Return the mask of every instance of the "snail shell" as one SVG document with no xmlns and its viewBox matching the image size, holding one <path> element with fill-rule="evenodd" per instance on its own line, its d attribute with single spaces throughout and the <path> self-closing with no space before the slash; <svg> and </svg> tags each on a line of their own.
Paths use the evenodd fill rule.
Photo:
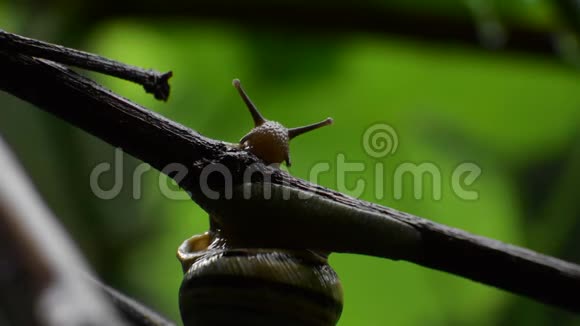
<svg viewBox="0 0 580 326">
<path fill-rule="evenodd" d="M 288 250 L 249 248 L 224 237 L 217 226 L 219 219 L 210 217 L 210 232 L 194 236 L 186 241 L 179 247 L 177 255 L 181 263 L 185 275 L 179 292 L 179 306 L 184 325 L 249 325 L 253 326 L 268 325 L 292 325 L 329 326 L 337 323 L 342 311 L 342 288 L 337 275 L 327 262 L 327 256 L 310 250 Z M 240 146 L 258 157 L 268 164 L 278 164 L 284 161 L 290 167 L 289 141 L 296 136 L 332 123 L 330 118 L 320 122 L 302 127 L 288 129 L 276 122 L 267 120 L 263 117 L 242 88 L 240 82 L 236 79 L 233 84 L 246 104 L 254 121 L 254 128 L 240 140 Z"/>
<path fill-rule="evenodd" d="M 236 248 L 230 245 L 216 233 L 210 232 L 187 239 L 178 249 L 178 257 L 181 262 L 185 274 L 179 293 L 179 305 L 184 325 L 253 325 L 306 325 L 319 326 L 336 324 L 342 311 L 342 288 L 336 272 L 328 265 L 326 256 L 307 250 L 285 250 L 246 248 Z"/>
</svg>

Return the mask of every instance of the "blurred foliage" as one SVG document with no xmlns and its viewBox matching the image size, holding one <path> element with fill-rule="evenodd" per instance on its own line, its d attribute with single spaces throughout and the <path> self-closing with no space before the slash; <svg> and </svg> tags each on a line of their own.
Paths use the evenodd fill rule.
<svg viewBox="0 0 580 326">
<path fill-rule="evenodd" d="M 333 116 L 335 125 L 292 141 L 292 174 L 305 179 L 316 163 L 327 162 L 331 168 L 317 182 L 337 190 L 337 155 L 344 154 L 348 162 L 364 162 L 366 171 L 347 174 L 345 183 L 350 190 L 360 178 L 368 184 L 361 198 L 399 209 L 478 234 L 509 242 L 580 263 L 580 206 L 577 199 L 579 157 L 580 79 L 578 71 L 557 61 L 531 56 L 483 52 L 451 45 L 428 46 L 420 42 L 356 35 L 327 37 L 237 28 L 220 23 L 159 20 L 117 19 L 89 28 L 78 47 L 135 65 L 174 72 L 171 97 L 167 103 L 157 102 L 139 86 L 91 73 L 92 77 L 120 94 L 212 138 L 235 142 L 252 127 L 249 115 L 230 83 L 237 76 L 264 115 L 291 127 Z M 115 165 L 113 148 L 3 93 L 0 99 L 0 133 L 9 140 L 55 214 L 60 216 L 92 263 L 107 282 L 178 321 L 177 293 L 182 274 L 174 253 L 178 245 L 189 236 L 207 230 L 207 214 L 189 200 L 164 198 L 158 185 L 172 183 L 152 170 L 144 173 L 141 198 L 135 201 L 133 170 L 141 163 L 123 155 L 123 191 L 113 200 L 100 200 L 91 191 L 88 178 L 93 167 L 105 161 Z M 342 278 L 345 292 L 345 308 L 340 325 L 446 325 L 461 324 L 580 325 L 579 317 L 470 281 L 407 263 L 360 256 L 333 254 L 330 261 Z M 442 172 L 442 200 L 433 199 L 429 180 L 424 184 L 423 199 L 414 199 L 411 179 L 405 179 L 403 199 L 393 197 L 392 181 L 395 168 L 403 162 L 433 162 Z M 396 153 L 377 160 L 366 154 L 361 140 L 366 128 L 381 121 L 395 128 L 400 142 Z M 479 192 L 479 200 L 465 201 L 453 194 L 450 183 L 453 168 L 466 161 L 478 163 L 483 172 L 472 188 Z M 497 2 L 502 14 L 525 17 L 531 22 L 551 18 L 546 0 Z M 19 32 L 18 26 L 35 36 L 19 17 L 26 17 L 14 5 L 0 2 L 0 27 Z M 418 1 L 397 1 L 412 10 L 424 5 L 435 12 L 452 12 L 462 1 Z M 375 164 L 385 165 L 382 200 L 375 197 Z M 112 173 L 100 180 L 103 188 L 111 187 L 115 181 Z M 67 41 L 66 29 L 52 38 Z"/>
</svg>

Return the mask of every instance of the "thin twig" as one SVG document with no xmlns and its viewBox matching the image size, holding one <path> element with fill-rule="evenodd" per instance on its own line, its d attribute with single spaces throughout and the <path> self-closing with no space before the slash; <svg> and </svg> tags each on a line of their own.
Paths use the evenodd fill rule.
<svg viewBox="0 0 580 326">
<path fill-rule="evenodd" d="M 112 288 L 93 278 L 90 278 L 89 281 L 92 281 L 96 287 L 100 288 L 110 299 L 112 303 L 131 325 L 136 326 L 175 326 L 176 324 L 158 313 L 145 306 L 141 303 Z"/>
<path fill-rule="evenodd" d="M 39 313 L 32 318 L 44 325 L 127 325 L 117 314 L 114 308 L 95 287 L 84 280 L 84 275 L 88 273 L 88 266 L 65 232 L 46 208 L 18 165 L 5 144 L 0 138 L 0 227 L 3 236 L 0 241 L 9 242 L 18 252 L 18 259 L 23 266 L 20 277 L 27 279 L 27 284 L 35 294 L 18 312 L 22 314 Z"/>
<path fill-rule="evenodd" d="M 0 50 L 9 52 L 25 54 L 34 57 L 47 59 L 56 62 L 106 74 L 137 83 L 143 86 L 147 93 L 153 93 L 156 99 L 165 101 L 169 98 L 170 88 L 168 81 L 172 75 L 171 71 L 165 73 L 161 73 L 154 70 L 148 70 L 89 53 L 17 35 L 0 29 Z"/>
<path fill-rule="evenodd" d="M 0 88 L 43 109 L 131 154 L 170 176 L 176 171 L 165 169 L 170 164 L 182 164 L 189 169 L 186 178 L 178 181 L 199 205 L 214 216 L 223 218 L 232 217 L 235 231 L 255 246 L 321 249 L 325 251 L 358 253 L 408 261 L 461 276 L 569 310 L 580 313 L 580 266 L 527 250 L 435 223 L 413 215 L 353 198 L 293 177 L 282 171 L 266 167 L 253 155 L 215 140 L 210 139 L 116 95 L 93 82 L 65 68 L 47 63 L 25 56 L 11 56 L 0 52 L 0 69 L 3 73 Z M 300 201 L 264 200 L 255 195 L 249 200 L 216 200 L 208 198 L 203 191 L 200 177 L 204 168 L 219 163 L 231 173 L 233 185 L 241 185 L 244 173 L 249 166 L 256 167 L 271 177 L 270 183 L 277 188 L 310 195 L 309 199 Z M 224 189 L 224 178 L 210 176 L 205 185 L 213 189 Z M 411 240 L 400 248 L 395 244 Z M 258 179 L 252 185 L 260 185 L 263 179 Z"/>
<path fill-rule="evenodd" d="M 2 261 L 21 267 L 17 279 L 25 280 L 25 284 L 19 284 L 8 289 L 4 284 L 0 285 L 3 290 L 0 296 L 10 300 L 18 299 L 17 309 L 12 309 L 6 317 L 14 324 L 24 324 L 18 321 L 27 320 L 25 324 L 56 325 L 118 325 L 125 324 L 114 312 L 113 307 L 124 317 L 128 325 L 139 326 L 171 326 L 175 324 L 133 299 L 104 284 L 89 274 L 87 265 L 70 239 L 31 187 L 23 172 L 19 168 L 12 154 L 0 138 L 0 246 L 11 248 L 13 255 L 7 258 L 0 253 Z M 40 311 L 41 315 L 30 316 L 30 311 Z M 69 316 L 63 313 L 52 315 L 56 311 L 68 311 Z M 42 309 L 37 309 L 38 303 L 42 303 Z M 3 277 L 0 284 L 8 279 Z M 59 316 L 55 321 L 54 316 Z"/>
</svg>

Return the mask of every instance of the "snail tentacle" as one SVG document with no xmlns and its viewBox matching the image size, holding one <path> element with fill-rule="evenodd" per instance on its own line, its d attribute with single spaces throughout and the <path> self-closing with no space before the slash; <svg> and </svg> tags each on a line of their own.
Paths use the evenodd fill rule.
<svg viewBox="0 0 580 326">
<path fill-rule="evenodd" d="M 288 129 L 279 123 L 274 121 L 269 121 L 262 116 L 242 87 L 241 82 L 237 79 L 233 79 L 233 85 L 238 91 L 244 101 L 250 112 L 254 121 L 255 127 L 240 140 L 240 144 L 243 148 L 257 156 L 268 164 L 278 164 L 285 161 L 287 166 L 291 165 L 289 150 L 289 141 L 293 138 L 306 132 L 320 128 L 320 127 L 332 124 L 333 120 L 329 118 L 317 123 L 301 127 Z"/>
<path fill-rule="evenodd" d="M 305 126 L 293 128 L 288 129 L 288 133 L 289 137 L 290 140 L 306 132 L 308 132 L 312 130 L 318 129 L 324 126 L 330 125 L 333 123 L 333 119 L 329 117 L 329 118 L 326 119 L 317 123 L 312 124 Z"/>
<path fill-rule="evenodd" d="M 238 90 L 239 93 L 249 110 L 251 114 L 254 121 L 255 127 L 257 127 L 263 124 L 267 121 L 261 114 L 257 108 L 251 100 L 243 88 L 239 79 L 234 79 L 232 83 L 234 87 Z"/>
</svg>

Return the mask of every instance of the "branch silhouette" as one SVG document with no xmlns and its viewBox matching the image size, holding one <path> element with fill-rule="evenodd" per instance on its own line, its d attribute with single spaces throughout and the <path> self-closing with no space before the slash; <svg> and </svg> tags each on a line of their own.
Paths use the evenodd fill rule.
<svg viewBox="0 0 580 326">
<path fill-rule="evenodd" d="M 580 266 L 495 240 L 478 236 L 406 213 L 350 197 L 346 195 L 291 176 L 283 171 L 266 166 L 256 157 L 229 144 L 205 137 L 194 131 L 117 95 L 94 82 L 62 66 L 20 54 L 0 52 L 1 89 L 28 102 L 78 127 L 142 160 L 171 177 L 175 175 L 167 166 L 177 163 L 188 168 L 187 176 L 178 182 L 191 198 L 213 217 L 218 218 L 226 234 L 247 245 L 272 248 L 313 249 L 331 252 L 347 252 L 408 261 L 427 267 L 447 272 L 576 312 L 580 312 Z M 211 166 L 222 166 L 232 174 L 231 185 L 214 173 L 203 180 L 203 170 Z M 233 188 L 232 198 L 206 196 L 201 181 L 222 195 L 227 193 L 227 185 Z M 249 167 L 257 172 L 249 185 L 244 183 L 244 174 Z M 268 185 L 273 198 L 266 200 L 263 195 Z M 246 190 L 250 191 L 251 197 L 245 198 Z"/>
<path fill-rule="evenodd" d="M 168 100 L 170 88 L 168 82 L 169 78 L 172 76 L 172 72 L 161 73 L 153 70 L 147 70 L 134 66 L 129 65 L 93 54 L 25 37 L 4 31 L 0 29 L 0 49 L 11 52 L 25 54 L 39 58 L 42 58 L 77 67 L 102 73 L 137 83 L 142 85 L 147 92 L 154 94 L 155 98 L 164 101 Z"/>
<path fill-rule="evenodd" d="M 8 310 L 3 310 L 3 320 L 11 324 L 36 325 L 110 325 L 114 326 L 131 325 L 163 325 L 170 326 L 174 324 L 145 306 L 105 285 L 95 278 L 90 268 L 68 235 L 42 201 L 2 138 L 0 136 L 0 249 L 0 260 L 8 266 L 6 275 L 17 274 L 0 278 L 0 302 L 8 306 Z"/>
<path fill-rule="evenodd" d="M 160 6 L 154 1 L 125 1 L 121 3 L 106 0 L 111 6 L 94 5 L 86 11 L 91 13 L 92 19 L 97 20 L 113 16 L 122 17 L 188 18 L 197 21 L 220 21 L 237 24 L 242 28 L 261 28 L 269 30 L 288 31 L 300 30 L 307 34 L 327 35 L 331 38 L 354 33 L 367 33 L 381 37 L 406 38 L 423 42 L 451 44 L 457 44 L 478 49 L 485 49 L 480 29 L 468 10 L 458 2 L 454 8 L 455 14 L 447 15 L 426 10 L 407 10 L 394 4 L 366 1 L 354 3 L 346 1 L 333 1 L 331 6 L 318 3 L 249 1 L 241 2 L 229 0 L 223 0 L 207 2 L 187 2 L 171 0 Z M 506 19 L 502 23 L 509 36 L 501 46 L 493 49 L 527 55 L 537 55 L 551 59 L 558 59 L 559 55 L 555 40 L 555 31 Z"/>
</svg>

